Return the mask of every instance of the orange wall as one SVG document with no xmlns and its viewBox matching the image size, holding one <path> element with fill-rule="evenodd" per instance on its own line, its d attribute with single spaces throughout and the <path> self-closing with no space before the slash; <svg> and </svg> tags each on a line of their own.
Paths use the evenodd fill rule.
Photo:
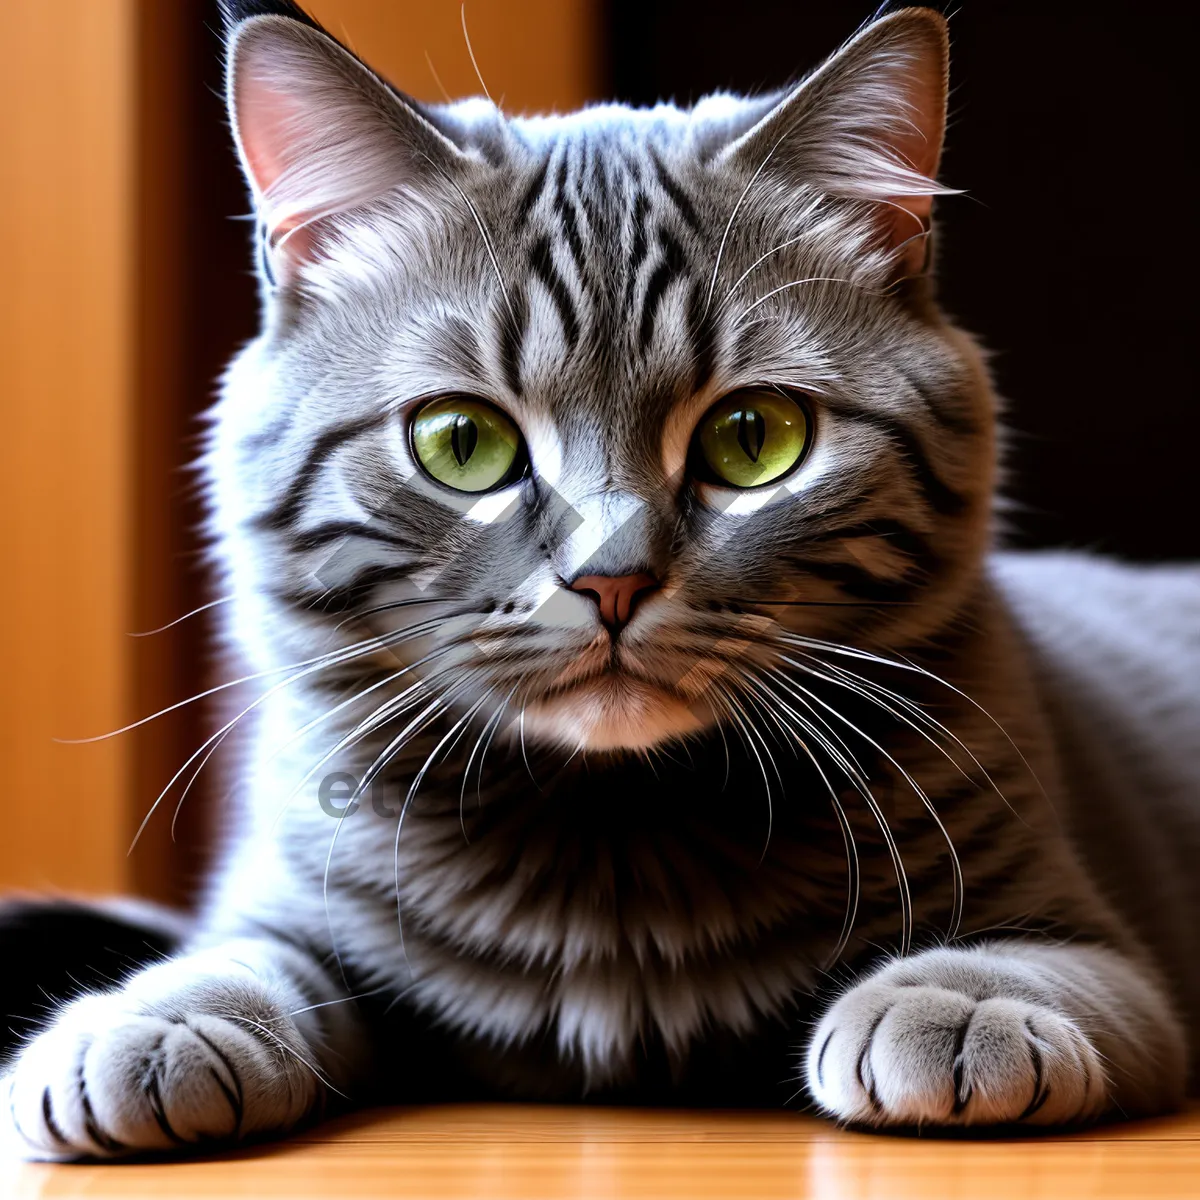
<svg viewBox="0 0 1200 1200">
<path fill-rule="evenodd" d="M 492 98 L 510 113 L 574 108 L 598 97 L 600 29 L 599 0 L 467 0 L 466 25 L 482 77 Z M 399 87 L 421 100 L 440 101 L 445 98 L 434 77 L 434 71 L 452 99 L 482 93 L 463 35 L 461 0 L 311 0 L 305 5 L 325 27 Z"/>
<path fill-rule="evenodd" d="M 0 291 L 0 398 L 4 430 L 0 443 L 0 794 L 0 885 L 120 888 L 126 880 L 128 750 L 121 740 L 84 748 L 55 745 L 53 738 L 95 734 L 117 726 L 126 716 L 128 681 L 123 645 L 129 588 L 130 282 L 131 118 L 134 0 L 22 0 L 4 5 L 5 68 L 0 73 L 0 225 L 4 233 L 4 281 Z"/>
<path fill-rule="evenodd" d="M 170 813 L 152 825 L 133 860 L 125 856 L 133 832 L 161 786 L 199 738 L 170 733 L 169 722 L 91 746 L 60 745 L 54 739 L 98 735 L 183 696 L 165 650 L 126 635 L 176 617 L 186 606 L 166 511 L 170 489 L 182 486 L 176 469 L 193 451 L 180 447 L 182 350 L 188 256 L 204 253 L 173 218 L 186 174 L 184 131 L 199 85 L 175 78 L 189 46 L 207 56 L 211 36 L 199 18 L 200 0 L 4 0 L 5 69 L 0 74 L 0 229 L 5 230 L 4 285 L 0 289 L 0 570 L 0 888 L 53 888 L 85 891 L 142 890 L 169 896 L 181 862 L 169 836 Z M 473 48 L 492 97 L 509 111 L 574 107 L 596 96 L 599 73 L 598 0 L 469 0 L 466 18 Z M 459 0 L 310 0 L 313 13 L 398 85 L 421 99 L 441 100 L 426 54 L 452 97 L 481 92 L 462 34 Z M 217 119 L 205 91 L 204 120 Z"/>
</svg>

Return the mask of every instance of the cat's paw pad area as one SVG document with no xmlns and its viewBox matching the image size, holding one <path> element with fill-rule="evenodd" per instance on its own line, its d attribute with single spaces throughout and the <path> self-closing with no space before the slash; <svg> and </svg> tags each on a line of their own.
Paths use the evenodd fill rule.
<svg viewBox="0 0 1200 1200">
<path fill-rule="evenodd" d="M 1019 998 L 975 996 L 940 986 L 904 985 L 871 979 L 851 989 L 833 1005 L 818 1026 L 807 1053 L 806 1074 L 810 1092 L 821 1109 L 844 1121 L 872 1125 L 1056 1125 L 1083 1121 L 1098 1115 L 1104 1105 L 1106 1081 L 1101 1060 L 1083 1032 L 1069 1019 L 1046 1006 Z"/>
<path fill-rule="evenodd" d="M 51 1027 L 34 1039 L 10 1064 L 0 1085 L 0 1119 L 6 1127 L 4 1140 L 15 1153 L 36 1158 L 109 1158 L 150 1151 L 184 1152 L 253 1134 L 290 1128 L 317 1103 L 320 1086 L 313 1070 L 300 1060 L 299 1037 L 284 1016 L 273 1027 L 249 1017 L 198 1012 L 149 1013 L 133 1011 L 119 994 L 85 997 L 66 1007 Z"/>
</svg>

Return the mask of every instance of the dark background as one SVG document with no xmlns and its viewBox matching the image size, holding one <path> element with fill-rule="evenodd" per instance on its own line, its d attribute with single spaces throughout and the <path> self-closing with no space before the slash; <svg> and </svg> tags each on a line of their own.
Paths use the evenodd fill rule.
<svg viewBox="0 0 1200 1200">
<path fill-rule="evenodd" d="M 1017 544 L 1087 547 L 1139 558 L 1200 557 L 1195 459 L 1200 437 L 1193 341 L 1197 324 L 1196 127 L 1192 112 L 1197 13 L 1194 5 L 957 0 L 950 10 L 952 96 L 942 179 L 968 194 L 939 202 L 939 262 L 944 306 L 992 351 L 995 377 L 1008 406 L 1010 527 Z M 755 89 L 782 84 L 815 65 L 872 14 L 870 4 L 805 0 L 609 0 L 611 79 L 617 97 L 642 104 L 667 96 L 683 102 L 716 88 Z"/>
</svg>

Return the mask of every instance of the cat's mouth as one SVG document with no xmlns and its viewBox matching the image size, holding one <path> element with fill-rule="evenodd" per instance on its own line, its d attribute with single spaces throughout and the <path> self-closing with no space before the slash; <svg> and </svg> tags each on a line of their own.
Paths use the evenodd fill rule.
<svg viewBox="0 0 1200 1200">
<path fill-rule="evenodd" d="M 627 687 L 643 686 L 670 694 L 677 694 L 677 689 L 671 685 L 663 683 L 613 662 L 602 668 L 592 670 L 567 680 L 559 680 L 537 696 L 540 702 L 550 702 L 573 694 L 582 689 L 595 689 L 619 691 Z"/>
<path fill-rule="evenodd" d="M 642 750 L 685 736 L 711 724 L 713 715 L 703 698 L 687 694 L 679 685 L 657 680 L 610 661 L 606 666 L 554 683 L 525 706 L 525 736 L 567 748 L 601 751 Z"/>
</svg>

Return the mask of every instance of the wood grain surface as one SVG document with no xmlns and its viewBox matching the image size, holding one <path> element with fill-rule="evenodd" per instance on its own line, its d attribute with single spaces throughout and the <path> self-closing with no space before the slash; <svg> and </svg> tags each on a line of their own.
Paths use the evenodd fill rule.
<svg viewBox="0 0 1200 1200">
<path fill-rule="evenodd" d="M 312 1198 L 406 1197 L 547 1200 L 600 1197 L 752 1197 L 827 1200 L 1066 1200 L 1071 1198 L 1200 1197 L 1200 1109 L 1165 1119 L 1027 1139 L 970 1140 L 869 1135 L 843 1131 L 814 1118 L 784 1113 L 740 1113 L 513 1106 L 385 1110 L 334 1121 L 289 1142 L 198 1161 L 91 1165 L 0 1164 L 0 1194 L 18 1200 L 71 1197 L 185 1198 L 248 1197 Z"/>
</svg>

